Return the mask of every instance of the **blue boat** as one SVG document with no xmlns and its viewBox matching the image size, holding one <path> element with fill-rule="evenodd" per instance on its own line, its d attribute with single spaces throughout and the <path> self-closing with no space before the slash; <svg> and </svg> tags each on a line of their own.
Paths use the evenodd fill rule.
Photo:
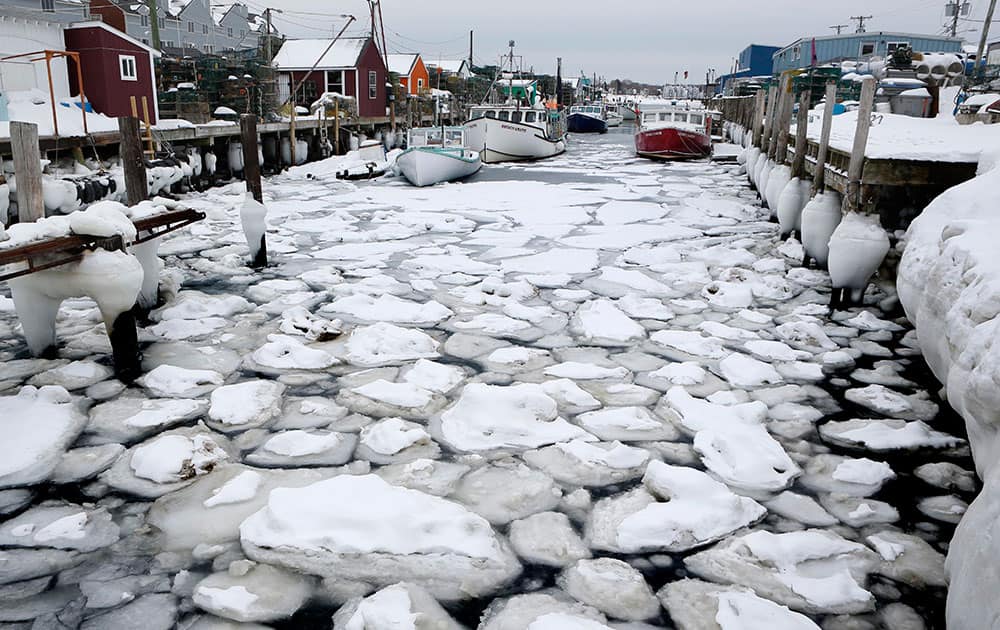
<svg viewBox="0 0 1000 630">
<path fill-rule="evenodd" d="M 606 133 L 608 128 L 604 115 L 602 106 L 597 105 L 582 105 L 571 107 L 567 120 L 568 126 L 568 131 L 574 133 Z"/>
</svg>

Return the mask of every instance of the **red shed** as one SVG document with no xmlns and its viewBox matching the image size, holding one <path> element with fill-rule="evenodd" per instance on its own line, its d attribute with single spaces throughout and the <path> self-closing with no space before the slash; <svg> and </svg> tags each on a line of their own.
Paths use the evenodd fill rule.
<svg viewBox="0 0 1000 630">
<path fill-rule="evenodd" d="M 307 107 L 325 92 L 334 92 L 357 99 L 358 113 L 363 118 L 386 117 L 388 104 L 386 86 L 388 74 L 381 55 L 373 40 L 369 38 L 341 38 L 331 45 L 331 39 L 302 39 L 285 41 L 274 60 L 273 65 L 279 74 L 279 86 L 281 101 L 289 100 L 291 88 L 308 75 L 307 79 L 295 94 L 295 103 Z M 309 73 L 315 64 L 315 70 Z"/>
<path fill-rule="evenodd" d="M 86 22 L 66 26 L 64 32 L 66 49 L 79 53 L 87 100 L 92 104 L 95 111 L 113 117 L 132 115 L 130 97 L 135 96 L 140 117 L 142 116 L 142 98 L 146 96 L 151 124 L 156 124 L 158 108 L 154 64 L 154 58 L 159 57 L 160 53 L 118 30 L 101 22 Z M 70 90 L 73 95 L 79 95 L 79 87 L 76 83 L 75 74 L 70 75 Z"/>
</svg>

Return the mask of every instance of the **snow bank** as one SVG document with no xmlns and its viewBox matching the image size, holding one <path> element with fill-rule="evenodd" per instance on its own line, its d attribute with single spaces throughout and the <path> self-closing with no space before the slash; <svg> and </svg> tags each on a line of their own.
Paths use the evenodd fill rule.
<svg viewBox="0 0 1000 630">
<path fill-rule="evenodd" d="M 997 214 L 1000 154 L 993 153 L 980 160 L 979 176 L 942 194 L 911 224 L 899 272 L 898 285 L 900 299 L 919 336 L 921 349 L 931 370 L 944 385 L 950 405 L 964 417 L 977 469 L 984 482 L 984 489 L 970 507 L 957 530 L 950 548 L 947 567 L 951 577 L 948 604 L 948 626 L 960 630 L 987 627 L 1000 615 L 1000 604 L 993 595 L 1000 589 L 1000 579 L 994 569 L 1000 541 L 1000 467 L 1000 359 L 1000 329 L 1000 260 L 996 255 L 995 235 L 1000 224 Z"/>
</svg>

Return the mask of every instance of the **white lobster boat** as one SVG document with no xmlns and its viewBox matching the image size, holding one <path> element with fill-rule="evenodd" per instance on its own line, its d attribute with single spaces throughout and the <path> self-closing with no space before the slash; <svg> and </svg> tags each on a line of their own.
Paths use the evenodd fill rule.
<svg viewBox="0 0 1000 630">
<path fill-rule="evenodd" d="M 515 105 L 487 105 L 472 108 L 470 120 L 464 124 L 469 148 L 481 150 L 483 163 L 536 160 L 558 155 L 566 151 L 566 127 L 565 116 L 556 110 L 538 106 L 528 108 Z"/>
<path fill-rule="evenodd" d="M 479 152 L 466 148 L 465 131 L 462 127 L 413 128 L 408 135 L 408 148 L 396 158 L 395 169 L 412 184 L 419 187 L 428 186 L 443 182 L 453 181 L 473 175 L 481 169 L 482 161 Z"/>
</svg>

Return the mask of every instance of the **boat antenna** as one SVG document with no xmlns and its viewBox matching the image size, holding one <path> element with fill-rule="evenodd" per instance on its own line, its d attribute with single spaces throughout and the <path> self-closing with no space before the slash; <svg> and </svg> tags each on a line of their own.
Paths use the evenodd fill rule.
<svg viewBox="0 0 1000 630">
<path fill-rule="evenodd" d="M 510 98 L 514 101 L 514 54 L 515 40 L 509 40 L 509 46 L 510 50 L 509 54 L 510 74 L 510 79 L 509 83 L 510 87 Z M 520 102 L 519 101 L 515 101 L 518 111 L 520 108 Z"/>
</svg>

